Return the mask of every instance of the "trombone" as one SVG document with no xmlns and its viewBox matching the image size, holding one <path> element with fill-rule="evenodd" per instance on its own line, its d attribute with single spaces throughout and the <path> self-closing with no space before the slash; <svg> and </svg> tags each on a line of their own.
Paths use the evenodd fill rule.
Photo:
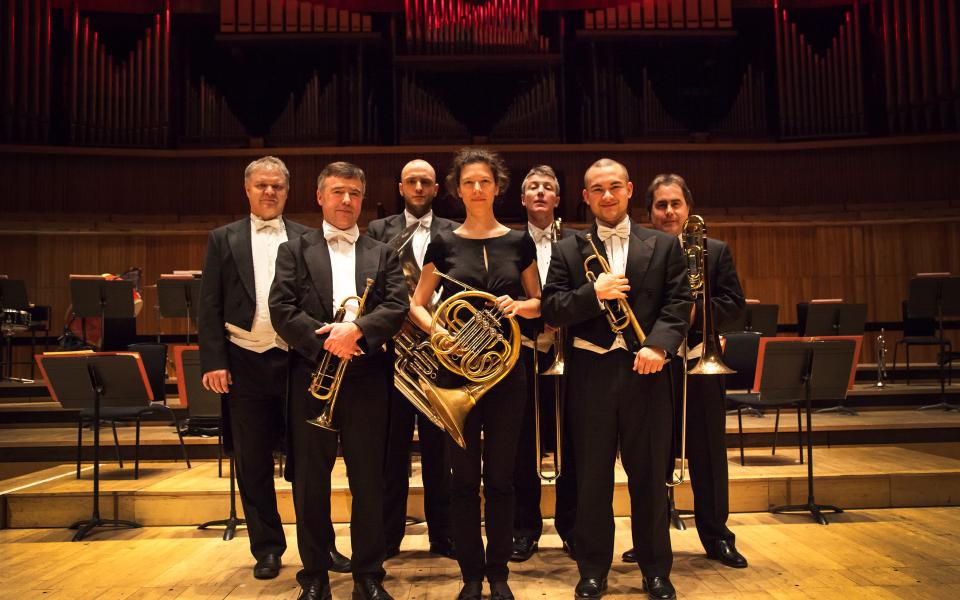
<svg viewBox="0 0 960 600">
<path fill-rule="evenodd" d="M 564 375 L 565 365 L 563 350 L 564 341 L 563 328 L 558 328 L 554 333 L 553 345 L 555 353 L 553 362 L 541 375 L 555 377 L 554 381 L 555 393 L 555 437 L 556 445 L 553 463 L 553 474 L 546 474 L 542 458 L 539 377 L 538 343 L 539 335 L 534 339 L 533 368 L 533 385 L 535 432 L 535 453 L 537 464 L 537 475 L 542 481 L 553 482 L 561 475 L 562 465 L 562 419 L 561 384 L 560 376 Z M 553 224 L 552 242 L 558 242 L 561 238 L 561 218 L 556 218 Z"/>
<path fill-rule="evenodd" d="M 325 350 L 311 376 L 311 383 L 308 388 L 309 393 L 317 399 L 326 402 L 318 417 L 307 419 L 307 423 L 335 432 L 340 431 L 333 422 L 333 413 L 340 386 L 350 358 L 340 358 Z M 375 280 L 367 277 L 365 290 L 361 296 L 351 295 L 342 300 L 335 314 L 333 322 L 340 323 L 344 321 L 347 304 L 355 300 L 359 303 L 357 317 L 362 316 L 366 299 Z"/>
<path fill-rule="evenodd" d="M 702 299 L 702 335 L 703 339 L 700 360 L 694 368 L 688 369 L 689 350 L 686 338 L 682 341 L 681 352 L 683 364 L 681 424 L 681 450 L 679 474 L 672 474 L 666 485 L 673 488 L 685 482 L 685 465 L 688 375 L 723 375 L 736 373 L 722 362 L 718 338 L 713 321 L 707 267 L 707 245 L 706 226 L 703 218 L 698 215 L 691 215 L 682 225 L 681 244 L 687 265 L 687 275 L 693 297 Z"/>
</svg>

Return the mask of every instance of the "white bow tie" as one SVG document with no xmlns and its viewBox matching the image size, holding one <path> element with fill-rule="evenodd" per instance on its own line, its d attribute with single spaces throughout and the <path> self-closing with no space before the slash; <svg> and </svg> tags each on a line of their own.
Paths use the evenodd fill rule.
<svg viewBox="0 0 960 600">
<path fill-rule="evenodd" d="M 552 232 L 550 228 L 545 230 L 537 228 L 531 227 L 529 230 L 530 234 L 533 239 L 535 243 L 539 245 L 543 240 L 553 241 Z"/>
<path fill-rule="evenodd" d="M 407 213 L 404 213 L 405 219 L 406 227 L 409 227 L 415 223 L 419 223 L 422 228 L 429 230 L 431 226 L 432 220 L 432 214 L 429 213 L 418 219 Z"/>
<path fill-rule="evenodd" d="M 357 240 L 359 236 L 359 229 L 355 224 L 350 230 L 341 230 L 324 223 L 323 228 L 323 234 L 328 243 L 335 243 L 339 246 L 341 244 L 353 245 Z"/>
<path fill-rule="evenodd" d="M 597 223 L 598 235 L 601 241 L 605 242 L 612 237 L 617 237 L 622 240 L 626 240 L 629 238 L 630 230 L 630 224 L 629 219 L 624 219 L 613 228 Z"/>
<path fill-rule="evenodd" d="M 269 220 L 264 220 L 255 216 L 250 216 L 255 228 L 258 232 L 268 228 L 272 228 L 280 232 L 283 228 L 281 218 L 276 218 Z"/>
</svg>

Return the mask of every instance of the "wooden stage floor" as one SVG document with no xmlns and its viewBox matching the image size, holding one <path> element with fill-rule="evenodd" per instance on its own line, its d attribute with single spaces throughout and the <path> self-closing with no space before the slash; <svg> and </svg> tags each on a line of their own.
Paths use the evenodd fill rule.
<svg viewBox="0 0 960 600">
<path fill-rule="evenodd" d="M 816 500 L 849 508 L 887 508 L 960 505 L 960 443 L 941 444 L 817 447 L 814 453 Z M 140 480 L 133 480 L 132 464 L 121 470 L 112 461 L 102 465 L 101 508 L 104 518 L 133 519 L 147 526 L 191 525 L 226 517 L 229 504 L 229 478 L 218 478 L 216 461 L 196 461 L 192 469 L 175 462 L 142 463 Z M 92 465 L 84 465 L 81 480 L 76 480 L 73 464 L 66 464 L 0 482 L 0 501 L 6 528 L 63 527 L 90 514 Z M 738 451 L 729 451 L 730 505 L 732 512 L 766 511 L 770 506 L 806 502 L 806 466 L 798 463 L 798 448 L 786 446 L 771 456 L 769 448 L 747 449 L 747 466 L 740 466 Z M 349 521 L 351 500 L 342 460 L 338 461 L 333 477 L 332 516 L 337 523 Z M 423 519 L 419 463 L 415 461 L 407 514 Z M 617 465 L 614 511 L 619 516 L 629 515 L 626 475 Z M 289 482 L 276 478 L 280 512 L 285 523 L 295 522 Z M 677 508 L 687 508 L 693 504 L 689 482 L 676 488 Z M 543 485 L 542 510 L 546 516 L 553 516 L 554 486 Z"/>
<path fill-rule="evenodd" d="M 751 563 L 749 569 L 731 570 L 705 558 L 695 531 L 671 531 L 675 559 L 672 578 L 681 599 L 952 599 L 960 597 L 960 507 L 847 511 L 825 528 L 801 517 L 751 513 L 732 515 L 728 524 L 737 536 L 737 545 Z M 191 527 L 152 527 L 136 530 L 104 531 L 78 543 L 69 542 L 71 533 L 62 529 L 17 529 L 0 531 L 0 598 L 80 600 L 215 600 L 293 600 L 297 594 L 295 574 L 300 565 L 294 526 L 285 527 L 289 545 L 280 577 L 267 582 L 252 578 L 247 534 L 242 528 L 233 542 L 223 542 L 218 531 L 201 532 Z M 424 525 L 409 526 L 399 556 L 386 562 L 386 587 L 397 600 L 452 600 L 460 589 L 459 572 L 455 562 L 427 554 L 428 543 Z M 559 539 L 548 520 L 539 551 L 529 562 L 511 565 L 510 583 L 518 600 L 570 598 L 578 576 L 575 565 L 559 548 Z M 618 560 L 620 553 L 632 545 L 628 519 L 618 518 L 614 562 L 607 599 L 641 599 L 639 570 Z M 352 586 L 350 575 L 330 574 L 334 598 L 348 599 Z M 349 554 L 349 528 L 345 525 L 336 526 L 339 549 Z"/>
</svg>

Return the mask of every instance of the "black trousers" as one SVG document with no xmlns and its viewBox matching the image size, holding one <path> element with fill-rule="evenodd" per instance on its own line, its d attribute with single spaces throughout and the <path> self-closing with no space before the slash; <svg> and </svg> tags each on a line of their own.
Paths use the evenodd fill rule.
<svg viewBox="0 0 960 600">
<path fill-rule="evenodd" d="M 536 450 L 536 428 L 533 380 L 533 368 L 534 350 L 523 346 L 523 354 L 527 372 L 527 396 L 514 471 L 515 509 L 513 533 L 514 537 L 526 536 L 538 541 L 542 533 L 541 494 L 541 481 L 537 473 L 538 456 Z M 576 484 L 571 439 L 562 432 L 562 454 L 566 461 L 561 465 L 563 474 L 555 482 L 555 526 L 561 538 L 567 540 L 572 534 L 576 511 Z M 560 381 L 562 395 L 563 377 L 540 375 L 539 382 L 541 429 L 541 452 L 556 451 L 555 421 L 556 417 L 555 402 L 557 390 L 556 383 Z M 537 352 L 538 367 L 541 373 L 552 365 L 555 353 L 551 352 Z"/>
<path fill-rule="evenodd" d="M 618 448 L 628 478 L 631 506 L 632 534 L 640 569 L 645 577 L 668 576 L 672 566 L 672 552 L 669 534 L 669 507 L 665 486 L 665 470 L 670 454 L 672 412 L 670 398 L 670 379 L 666 372 L 641 377 L 632 370 L 633 354 L 619 349 L 602 355 L 574 348 L 568 366 L 570 374 L 567 414 L 573 433 L 577 474 L 577 508 L 574 538 L 581 577 L 605 578 L 612 563 L 615 524 L 613 516 L 614 468 Z"/>
<path fill-rule="evenodd" d="M 389 420 L 384 473 L 385 482 L 384 511 L 383 517 L 386 545 L 389 550 L 399 548 L 405 533 L 407 501 L 409 488 L 410 453 L 413 431 L 417 426 L 421 457 L 424 498 L 424 508 L 430 543 L 450 538 L 450 498 L 449 494 L 450 468 L 445 452 L 447 434 L 419 412 L 392 384 L 394 370 L 390 369 L 388 386 L 390 397 Z"/>
<path fill-rule="evenodd" d="M 466 448 L 462 450 L 450 437 L 446 442 L 451 465 L 451 505 L 452 527 L 458 561 L 464 581 L 506 581 L 509 573 L 507 562 L 511 553 L 514 503 L 513 470 L 525 401 L 526 373 L 522 355 L 512 371 L 483 397 L 468 415 L 464 429 Z M 487 547 L 485 551 L 481 535 L 480 484 L 483 480 L 485 530 L 487 537 Z"/>
<path fill-rule="evenodd" d="M 284 436 L 284 399 L 287 375 L 287 351 L 272 349 L 263 353 L 251 352 L 229 342 L 228 357 L 233 384 L 227 397 L 227 409 L 237 478 L 252 554 L 258 559 L 267 554 L 282 555 L 287 547 L 277 504 L 274 482 L 274 454 Z"/>
<path fill-rule="evenodd" d="M 387 425 L 387 391 L 383 371 L 389 365 L 382 353 L 369 356 L 353 358 L 340 387 L 333 415 L 334 424 L 340 429 L 338 433 L 306 423 L 321 411 L 323 404 L 307 393 L 313 365 L 303 360 L 293 360 L 291 368 L 290 437 L 295 460 L 293 492 L 297 523 L 298 545 L 303 567 L 296 577 L 302 585 L 311 581 L 328 581 L 329 549 L 333 543 L 331 520 L 331 472 L 337 457 L 338 441 L 342 450 L 352 497 L 351 516 L 352 569 L 354 579 L 371 578 L 382 580 L 385 545 L 382 523 L 383 507 L 383 466 Z"/>
<path fill-rule="evenodd" d="M 724 397 L 723 376 L 688 376 L 686 454 L 694 498 L 694 513 L 697 532 L 705 549 L 711 550 L 719 540 L 735 542 L 735 536 L 726 526 L 729 510 L 728 487 L 728 469 L 726 447 L 726 420 Z M 679 456 L 682 388 L 682 361 L 675 361 L 672 371 L 674 381 L 675 407 L 676 455 Z"/>
</svg>

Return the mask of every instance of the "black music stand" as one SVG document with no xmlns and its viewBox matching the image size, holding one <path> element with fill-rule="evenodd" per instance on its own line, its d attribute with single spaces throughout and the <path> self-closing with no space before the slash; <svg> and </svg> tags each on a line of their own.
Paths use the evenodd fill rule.
<svg viewBox="0 0 960 600">
<path fill-rule="evenodd" d="M 186 344 L 191 344 L 190 333 L 192 321 L 196 316 L 193 308 L 199 305 L 202 279 L 191 276 L 175 276 L 163 276 L 157 281 L 158 301 L 158 306 L 161 317 L 168 318 L 187 318 Z"/>
<path fill-rule="evenodd" d="M 944 341 L 944 317 L 960 317 L 960 276 L 920 276 L 910 280 L 908 314 L 909 318 L 934 318 L 937 322 L 939 338 Z M 938 371 L 940 387 L 940 400 L 937 404 L 922 406 L 917 410 L 940 409 L 949 410 L 960 410 L 960 406 L 945 402 L 945 379 L 944 368 L 954 360 L 960 357 L 960 352 L 946 352 L 942 346 L 938 358 Z"/>
<path fill-rule="evenodd" d="M 867 305 L 863 303 L 851 303 L 835 302 L 819 303 L 814 302 L 798 304 L 798 323 L 800 327 L 800 335 L 804 337 L 863 335 L 866 323 Z M 855 416 L 859 413 L 855 410 L 840 403 L 832 407 L 818 410 L 818 414 L 835 412 Z"/>
<path fill-rule="evenodd" d="M 189 422 L 196 418 L 217 418 L 218 440 L 218 455 L 222 450 L 222 420 L 220 395 L 203 387 L 198 346 L 178 346 L 175 350 L 179 392 L 181 396 L 181 405 L 186 397 L 190 417 L 187 428 L 192 428 L 193 424 Z M 236 507 L 236 482 L 234 458 L 232 452 L 229 457 L 230 483 L 230 506 L 228 518 L 224 519 L 209 521 L 197 526 L 201 530 L 216 526 L 225 526 L 223 541 L 231 541 L 235 536 L 237 526 L 245 524 L 245 520 L 238 517 Z M 220 476 L 222 476 L 222 467 L 218 467 Z"/>
<path fill-rule="evenodd" d="M 72 276 L 70 280 L 71 300 L 74 314 L 81 317 L 84 344 L 87 342 L 86 333 L 85 318 L 100 317 L 101 321 L 100 342 L 102 348 L 106 339 L 106 318 L 128 319 L 135 318 L 134 299 L 134 282 L 125 280 L 106 280 L 99 276 Z"/>
<path fill-rule="evenodd" d="M 808 495 L 806 504 L 777 506 L 770 509 L 772 513 L 797 512 L 810 512 L 815 521 L 823 525 L 829 524 L 822 512 L 843 513 L 842 509 L 836 506 L 816 504 L 814 496 L 813 453 L 812 430 L 812 400 L 817 399 L 831 399 L 845 397 L 854 363 L 856 343 L 852 340 L 823 340 L 807 342 L 787 341 L 767 344 L 763 350 L 763 370 L 759 389 L 764 396 L 773 401 L 803 398 L 806 406 L 807 483 Z"/>
<path fill-rule="evenodd" d="M 66 408 L 82 410 L 92 408 L 94 422 L 93 501 L 91 519 L 74 522 L 68 529 L 78 529 L 72 541 L 82 541 L 95 527 L 121 527 L 140 528 L 140 524 L 133 521 L 101 518 L 99 507 L 100 481 L 99 464 L 99 424 L 102 407 L 121 407 L 141 405 L 150 402 L 150 394 L 140 356 L 130 353 L 78 353 L 39 356 L 38 360 L 52 396 Z"/>
<path fill-rule="evenodd" d="M 29 308 L 28 297 L 24 280 L 0 279 L 0 310 L 11 310 L 27 312 Z M 0 380 L 7 380 L 27 383 L 28 381 L 13 377 L 13 352 L 12 341 L 15 329 L 4 326 L 2 334 L 5 339 L 5 359 L 6 373 L 0 373 Z M 28 324 L 24 324 L 23 331 L 28 330 Z"/>
<path fill-rule="evenodd" d="M 779 304 L 746 303 L 745 308 L 737 319 L 726 324 L 720 334 L 724 333 L 746 331 L 757 332 L 766 337 L 776 337 L 778 325 Z"/>
</svg>

